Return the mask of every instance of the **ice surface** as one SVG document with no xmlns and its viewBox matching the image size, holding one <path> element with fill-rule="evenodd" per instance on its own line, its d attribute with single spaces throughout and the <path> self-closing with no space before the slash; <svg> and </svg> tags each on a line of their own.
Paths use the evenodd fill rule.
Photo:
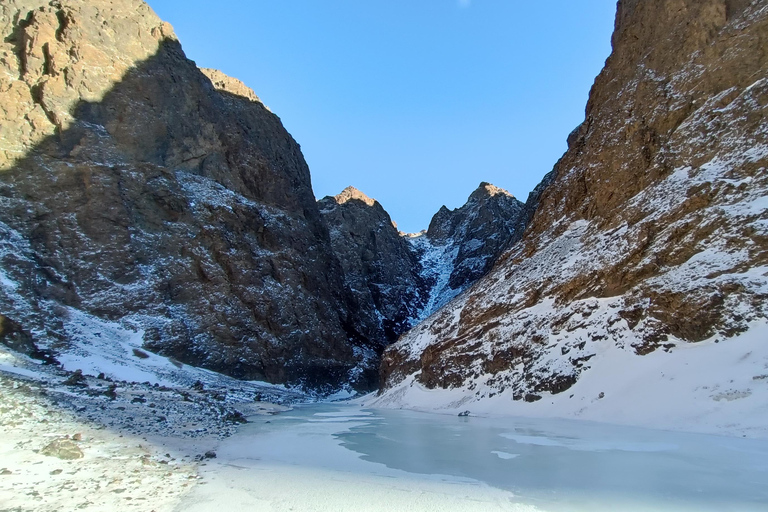
<svg viewBox="0 0 768 512">
<path fill-rule="evenodd" d="M 206 510 L 213 504 L 241 510 L 364 511 L 520 510 L 535 511 L 653 511 L 765 510 L 768 502 L 768 441 L 650 430 L 571 420 L 506 418 L 463 418 L 410 411 L 367 410 L 357 405 L 331 405 L 302 406 L 287 414 L 249 424 L 217 448 L 218 458 L 205 469 L 206 485 L 195 488 L 178 510 Z"/>
</svg>

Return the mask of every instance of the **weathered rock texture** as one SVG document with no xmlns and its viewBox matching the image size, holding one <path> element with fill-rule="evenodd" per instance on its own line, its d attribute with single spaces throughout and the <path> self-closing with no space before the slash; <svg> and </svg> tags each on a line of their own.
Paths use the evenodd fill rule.
<svg viewBox="0 0 768 512">
<path fill-rule="evenodd" d="M 359 333 L 354 299 L 345 291 L 341 270 L 312 193 L 309 172 L 299 148 L 278 119 L 243 84 L 212 70 L 201 71 L 186 58 L 169 25 L 160 21 L 143 1 L 10 0 L 0 3 L 0 257 L 0 303 L 5 335 L 63 348 L 73 329 L 72 307 L 143 331 L 144 347 L 186 362 L 243 378 L 322 386 L 357 378 L 361 386 L 372 385 L 370 347 L 378 344 Z"/>
<path fill-rule="evenodd" d="M 359 306 L 361 324 L 366 325 L 369 338 L 391 343 L 412 326 L 412 321 L 423 308 L 427 289 L 427 284 L 420 274 L 422 264 L 405 239 L 399 234 L 390 217 L 380 204 L 353 187 L 349 187 L 336 197 L 327 197 L 319 201 L 322 215 L 329 228 L 333 248 L 341 263 L 347 285 Z"/>
<path fill-rule="evenodd" d="M 569 388 L 590 366 L 590 358 L 609 345 L 637 354 L 718 337 L 723 340 L 764 321 L 768 312 L 768 116 L 768 7 L 764 1 L 702 0 L 620 0 L 611 55 L 592 89 L 584 123 L 569 136 L 569 149 L 538 193 L 540 201 L 523 239 L 471 290 L 416 328 L 385 353 L 382 373 L 389 396 L 406 396 L 414 380 L 430 388 L 466 387 L 476 399 L 506 391 L 516 399 L 537 400 L 545 393 L 559 393 Z"/>
<path fill-rule="evenodd" d="M 417 254 L 421 263 L 420 273 L 428 288 L 424 305 L 412 323 L 425 319 L 487 273 L 502 254 L 511 246 L 520 239 L 530 218 L 528 205 L 536 202 L 539 196 L 532 194 L 527 204 L 523 204 L 506 191 L 484 182 L 470 196 L 463 206 L 452 211 L 444 206 L 434 215 L 427 230 L 418 235 L 408 235 L 412 250 Z"/>
<path fill-rule="evenodd" d="M 457 251 L 448 285 L 451 289 L 462 289 L 487 273 L 504 250 L 521 238 L 525 226 L 524 205 L 506 191 L 488 183 L 483 182 L 469 197 L 466 204 L 455 210 L 448 210 L 444 205 L 431 220 L 426 236 L 435 245 L 449 245 Z"/>
<path fill-rule="evenodd" d="M 444 205 L 431 221 L 429 229 L 419 234 L 400 233 L 381 204 L 351 186 L 335 197 L 326 197 L 319 202 L 324 219 L 329 228 L 333 247 L 343 267 L 346 284 L 355 298 L 360 317 L 361 328 L 368 338 L 381 340 L 390 343 L 464 290 L 487 272 L 506 249 L 521 237 L 529 216 L 525 205 L 503 190 L 487 183 L 481 183 L 462 207 L 449 211 Z"/>
</svg>

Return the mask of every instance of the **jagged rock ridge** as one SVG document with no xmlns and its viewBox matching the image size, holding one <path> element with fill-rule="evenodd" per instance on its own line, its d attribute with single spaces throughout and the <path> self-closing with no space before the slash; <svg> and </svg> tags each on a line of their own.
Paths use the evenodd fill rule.
<svg viewBox="0 0 768 512">
<path fill-rule="evenodd" d="M 569 136 L 569 149 L 537 194 L 541 198 L 523 239 L 497 263 L 493 270 L 469 291 L 411 332 L 385 353 L 382 374 L 386 391 L 380 403 L 408 404 L 417 387 L 463 389 L 463 404 L 500 395 L 510 400 L 556 402 L 577 416 L 593 405 L 568 406 L 566 392 L 608 353 L 630 354 L 639 366 L 643 355 L 707 340 L 710 344 L 755 329 L 764 329 L 768 310 L 768 204 L 764 201 L 768 193 L 768 61 L 764 50 L 768 31 L 768 8 L 763 1 L 688 0 L 621 0 L 618 4 L 613 51 L 590 94 L 585 121 Z M 707 375 L 700 375 L 702 400 L 720 400 L 708 396 Z M 750 397 L 749 389 L 738 390 L 734 396 Z"/>
<path fill-rule="evenodd" d="M 487 273 L 503 252 L 522 237 L 527 220 L 526 206 L 506 191 L 483 181 L 461 208 L 450 210 L 444 206 L 433 216 L 428 229 L 423 235 L 408 238 L 422 262 L 422 274 L 430 285 L 427 303 L 420 313 L 419 319 L 424 319 Z"/>
<path fill-rule="evenodd" d="M 381 205 L 352 186 L 335 197 L 327 197 L 319 202 L 323 216 L 329 228 L 334 249 L 341 261 L 347 285 L 356 297 L 369 332 L 383 332 L 385 341 L 391 342 L 460 293 L 485 274 L 506 249 L 521 237 L 528 219 L 528 207 L 503 190 L 488 183 L 481 183 L 463 206 L 452 211 L 443 206 L 431 221 L 429 229 L 419 234 L 400 233 Z M 532 195 L 531 202 L 535 202 L 538 196 Z"/>
<path fill-rule="evenodd" d="M 487 270 L 517 227 L 518 202 L 498 189 L 484 183 L 465 206 L 454 212 L 442 211 L 424 240 L 434 240 L 451 258 L 451 280 L 445 285 L 423 269 L 423 246 L 415 248 L 399 235 L 383 207 L 353 188 L 316 203 L 312 194 L 309 171 L 297 144 L 250 88 L 214 69 L 199 69 L 185 56 L 171 26 L 159 20 L 143 1 L 109 2 L 14 0 L 0 4 L 0 27 L 3 33 L 0 111 L 0 270 L 0 338 L 15 348 L 51 359 L 44 349 L 89 351 L 88 340 L 75 319 L 85 313 L 136 330 L 146 349 L 241 378 L 334 387 L 350 381 L 363 388 L 375 386 L 380 351 L 438 305 L 430 293 L 438 283 L 454 295 Z"/>
</svg>

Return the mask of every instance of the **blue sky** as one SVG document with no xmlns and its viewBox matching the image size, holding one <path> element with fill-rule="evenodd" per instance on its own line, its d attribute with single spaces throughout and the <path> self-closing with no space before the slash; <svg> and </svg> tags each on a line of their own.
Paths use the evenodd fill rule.
<svg viewBox="0 0 768 512">
<path fill-rule="evenodd" d="M 440 206 L 460 207 L 481 181 L 492 182 L 523 200 L 565 151 L 567 134 L 582 121 L 589 90 L 609 54 L 616 0 L 551 0 L 534 2 L 514 0 L 258 0 L 219 2 L 204 0 L 148 0 L 162 19 L 172 23 L 187 53 L 199 66 L 216 68 L 247 83 L 282 121 L 301 146 L 311 170 L 315 196 L 334 195 L 350 184 L 380 201 L 403 231 L 423 230 Z"/>
</svg>

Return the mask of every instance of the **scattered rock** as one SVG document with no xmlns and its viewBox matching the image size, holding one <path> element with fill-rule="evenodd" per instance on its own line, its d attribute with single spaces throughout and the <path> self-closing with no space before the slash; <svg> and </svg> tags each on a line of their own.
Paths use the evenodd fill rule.
<svg viewBox="0 0 768 512">
<path fill-rule="evenodd" d="M 111 400 L 116 400 L 117 396 L 116 390 L 118 385 L 112 384 L 102 394 L 107 397 Z"/>
<path fill-rule="evenodd" d="M 87 380 L 80 369 L 76 369 L 66 380 L 64 380 L 62 384 L 69 386 L 88 387 Z"/>
<path fill-rule="evenodd" d="M 151 356 L 145 352 L 144 351 L 134 347 L 132 351 L 134 355 L 135 356 L 141 359 L 147 359 Z"/>
<path fill-rule="evenodd" d="M 245 416 L 239 411 L 234 410 L 227 413 L 223 416 L 223 420 L 232 423 L 238 423 L 243 424 L 248 422 Z"/>
<path fill-rule="evenodd" d="M 43 448 L 40 453 L 44 455 L 58 458 L 64 460 L 74 460 L 83 458 L 84 454 L 78 445 L 74 441 L 63 438 L 54 440 Z"/>
</svg>

